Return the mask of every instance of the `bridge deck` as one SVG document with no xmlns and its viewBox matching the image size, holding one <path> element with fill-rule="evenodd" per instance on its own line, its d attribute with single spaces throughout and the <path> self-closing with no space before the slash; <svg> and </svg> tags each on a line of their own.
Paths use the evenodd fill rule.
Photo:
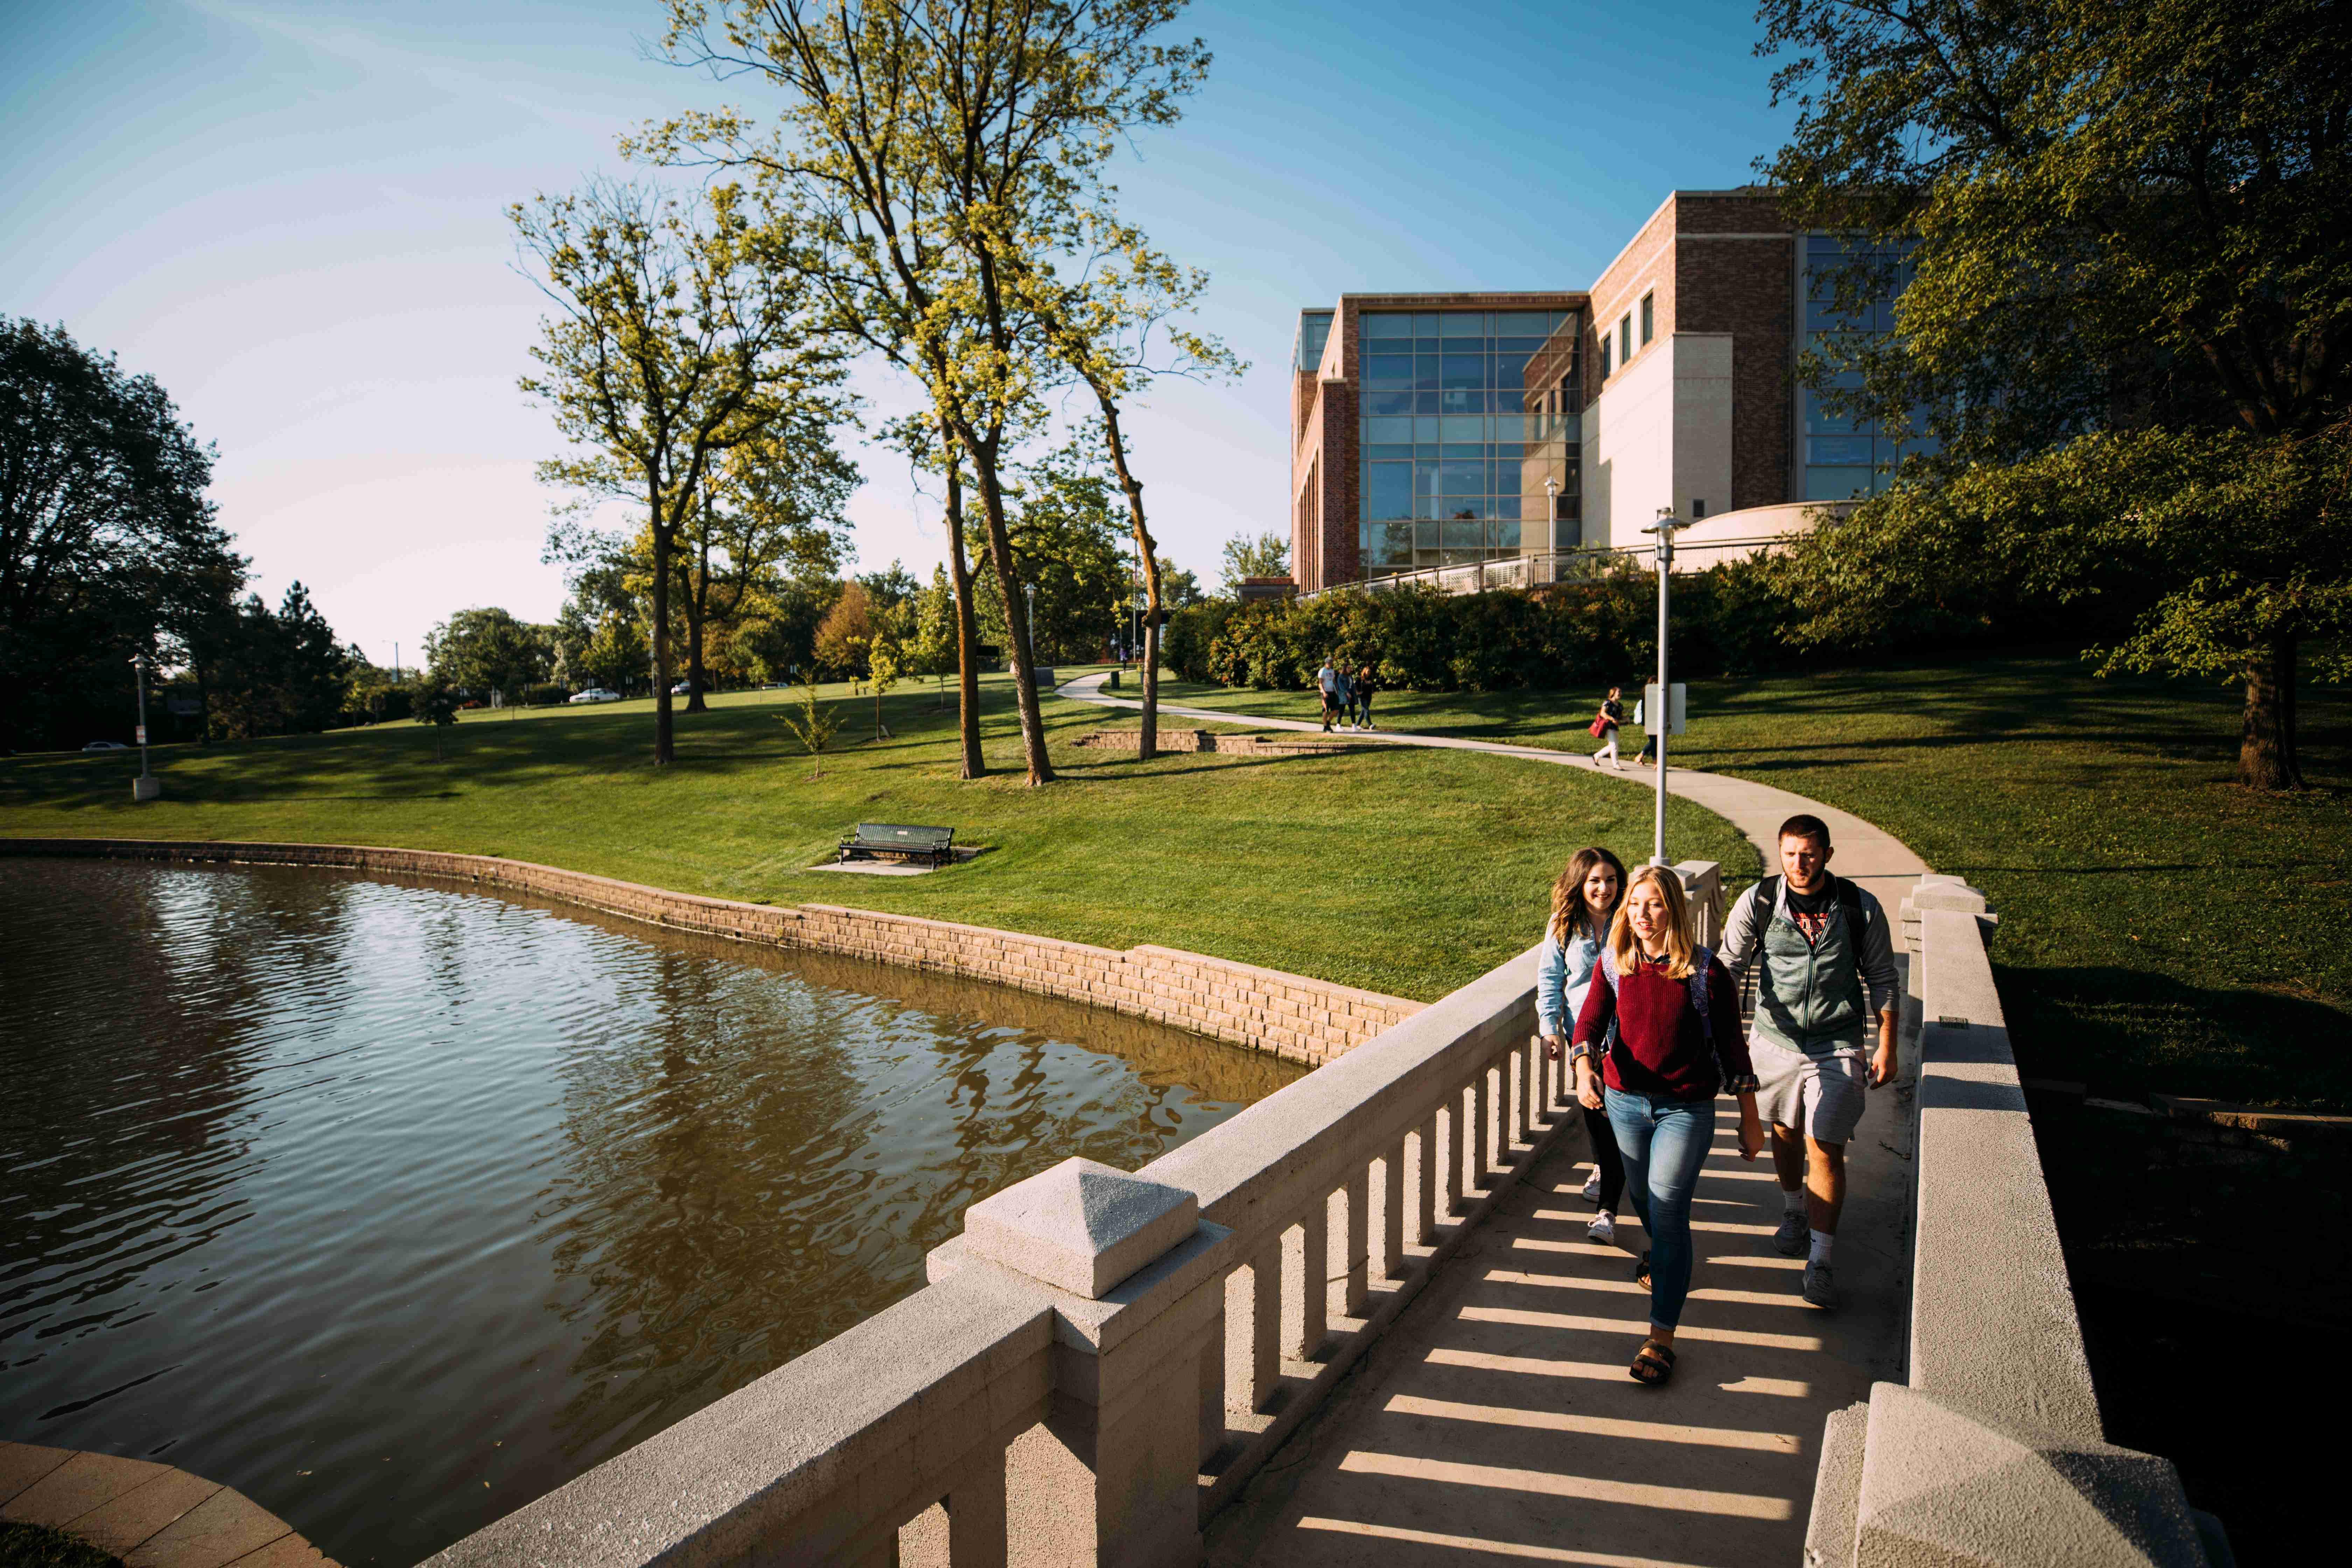
<svg viewBox="0 0 2352 1568">
<path fill-rule="evenodd" d="M 1800 1561 L 1825 1415 L 1864 1397 L 1874 1379 L 1901 1380 L 1909 1145 L 1907 1082 L 1875 1093 L 1849 1153 L 1849 1194 L 1835 1258 L 1842 1306 L 1823 1314 L 1801 1300 L 1799 1260 L 1780 1258 L 1768 1244 L 1780 1207 L 1768 1157 L 1746 1165 L 1724 1115 L 1693 1206 L 1698 1259 L 1672 1384 L 1661 1391 L 1634 1384 L 1625 1369 L 1644 1331 L 1647 1296 L 1630 1279 L 1643 1233 L 1629 1212 L 1621 1217 L 1617 1249 L 1587 1243 L 1580 1185 L 1589 1168 L 1580 1128 L 1561 1136 L 1383 1338 L 1328 1407 L 1301 1431 L 1211 1529 L 1209 1561 L 1215 1568 L 1445 1564 L 1507 1560 L 1610 1565 L 1751 1564 Z"/>
</svg>

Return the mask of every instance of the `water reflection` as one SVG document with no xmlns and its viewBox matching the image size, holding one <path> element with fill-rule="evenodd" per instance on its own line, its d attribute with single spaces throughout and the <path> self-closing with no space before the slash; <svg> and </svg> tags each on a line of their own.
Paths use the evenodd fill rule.
<svg viewBox="0 0 2352 1568">
<path fill-rule="evenodd" d="M 851 1324 L 919 1283 L 923 1251 L 952 1234 L 971 1200 L 1073 1152 L 1131 1168 L 1296 1077 L 1284 1064 L 1055 1001 L 847 961 L 654 934 L 621 922 L 456 891 L 302 870 L 0 861 L 0 1436 L 169 1458 L 251 1493 L 346 1563 L 412 1562 Z"/>
</svg>

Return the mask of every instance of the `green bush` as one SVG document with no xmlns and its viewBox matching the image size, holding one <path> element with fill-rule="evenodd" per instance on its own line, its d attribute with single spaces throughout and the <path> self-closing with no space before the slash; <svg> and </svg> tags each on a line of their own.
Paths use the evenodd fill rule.
<svg viewBox="0 0 2352 1568">
<path fill-rule="evenodd" d="M 1213 679 L 1209 663 L 1211 647 L 1239 607 L 1234 600 L 1210 600 L 1171 612 L 1161 632 L 1161 664 L 1187 681 L 1206 682 Z"/>
<path fill-rule="evenodd" d="M 564 705 L 570 693 L 564 686 L 553 683 L 541 683 L 528 686 L 523 689 L 521 700 L 525 706 L 534 707 Z"/>
<path fill-rule="evenodd" d="M 1238 687 L 1289 690 L 1306 689 L 1327 656 L 1354 665 L 1371 661 L 1391 689 L 1435 691 L 1548 689 L 1612 681 L 1633 685 L 1655 662 L 1655 583 L 1648 570 L 1628 566 L 1583 581 L 1538 589 L 1450 595 L 1423 585 L 1374 595 L 1354 590 L 1314 598 L 1205 605 L 1181 614 L 1171 628 L 1169 664 L 1181 677 Z M 1676 672 L 1696 677 L 1750 673 L 1778 661 L 1788 604 L 1765 565 L 1743 562 L 1675 578 L 1673 605 Z"/>
</svg>

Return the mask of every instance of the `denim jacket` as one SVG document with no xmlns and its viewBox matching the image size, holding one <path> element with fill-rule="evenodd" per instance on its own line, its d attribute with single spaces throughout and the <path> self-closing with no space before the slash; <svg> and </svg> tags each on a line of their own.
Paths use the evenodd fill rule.
<svg viewBox="0 0 2352 1568">
<path fill-rule="evenodd" d="M 1567 1039 L 1571 1033 L 1594 974 L 1601 944 L 1589 935 L 1577 935 L 1565 947 L 1552 935 L 1548 923 L 1539 956 L 1537 994 L 1539 1034 Z"/>
</svg>

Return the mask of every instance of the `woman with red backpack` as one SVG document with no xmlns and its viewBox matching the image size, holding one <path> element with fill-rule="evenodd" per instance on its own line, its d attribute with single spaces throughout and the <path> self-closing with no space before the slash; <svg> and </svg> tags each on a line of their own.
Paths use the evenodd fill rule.
<svg viewBox="0 0 2352 1568">
<path fill-rule="evenodd" d="M 1757 1084 L 1739 1023 L 1737 991 L 1728 973 L 1711 952 L 1692 942 L 1681 879 L 1670 868 L 1645 865 L 1633 874 L 1578 1018 L 1570 1055 L 1580 1104 L 1607 1112 L 1624 1170 L 1627 1190 L 1650 1243 L 1635 1268 L 1634 1279 L 1651 1289 L 1650 1331 L 1628 1370 L 1636 1382 L 1665 1384 L 1675 1367 L 1674 1335 L 1692 1278 L 1689 1204 L 1715 1131 L 1717 1095 L 1728 1091 L 1738 1099 L 1740 1157 L 1752 1163 L 1766 1145 L 1756 1098 Z"/>
<path fill-rule="evenodd" d="M 1618 771 L 1623 771 L 1618 750 L 1618 730 L 1624 718 L 1621 687 L 1612 686 L 1589 728 L 1591 735 L 1604 742 L 1601 750 L 1592 754 L 1596 769 L 1605 761 Z"/>
</svg>

